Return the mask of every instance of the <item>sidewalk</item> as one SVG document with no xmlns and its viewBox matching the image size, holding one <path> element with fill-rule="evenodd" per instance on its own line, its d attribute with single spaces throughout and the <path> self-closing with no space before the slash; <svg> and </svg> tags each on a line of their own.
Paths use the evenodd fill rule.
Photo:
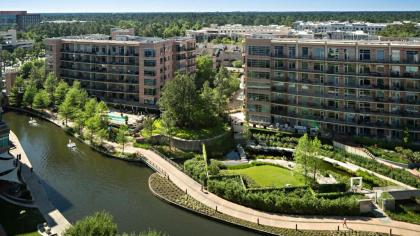
<svg viewBox="0 0 420 236">
<path fill-rule="evenodd" d="M 181 189 L 186 191 L 189 195 L 211 208 L 216 209 L 221 212 L 241 219 L 267 225 L 276 227 L 295 228 L 297 223 L 299 229 L 303 229 L 312 230 L 316 229 L 321 230 L 336 230 L 338 226 L 342 226 L 342 217 L 299 216 L 291 216 L 268 213 L 253 209 L 230 202 L 219 197 L 211 193 L 206 193 L 201 191 L 201 185 L 173 166 L 164 159 L 152 151 L 138 148 L 136 148 L 140 154 L 144 155 L 147 160 L 160 168 L 164 174 L 168 175 L 170 180 Z M 369 231 L 374 232 L 389 233 L 391 228 L 393 234 L 402 235 L 420 235 L 420 225 L 416 225 L 403 222 L 393 221 L 384 221 L 379 219 L 363 217 L 347 217 L 347 223 L 348 227 L 354 230 L 361 231 Z"/>
<path fill-rule="evenodd" d="M 28 189 L 31 193 L 34 203 L 38 208 L 44 217 L 46 221 L 51 228 L 51 232 L 60 235 L 62 235 L 65 230 L 71 225 L 63 215 L 53 205 L 49 200 L 44 188 L 42 185 L 41 180 L 37 175 L 35 171 L 33 173 L 31 170 L 32 166 L 17 137 L 11 130 L 9 137 L 11 142 L 17 147 L 10 151 L 14 156 L 21 153 L 22 172 L 22 176 L 26 184 Z"/>
</svg>

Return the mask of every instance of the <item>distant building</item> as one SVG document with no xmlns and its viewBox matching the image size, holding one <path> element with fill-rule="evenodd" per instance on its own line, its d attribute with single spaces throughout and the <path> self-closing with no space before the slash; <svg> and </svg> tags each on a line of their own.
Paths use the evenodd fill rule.
<svg viewBox="0 0 420 236">
<path fill-rule="evenodd" d="M 33 42 L 28 40 L 17 40 L 17 34 L 16 30 L 12 29 L 5 31 L 0 31 L 0 38 L 4 39 L 2 44 L 3 50 L 7 50 L 12 51 L 16 48 L 30 49 L 33 45 Z"/>
<path fill-rule="evenodd" d="M 18 30 L 25 30 L 31 25 L 40 24 L 41 20 L 40 14 L 30 14 L 25 11 L 0 11 L 0 29 L 6 30 L 12 28 L 14 28 Z"/>
<path fill-rule="evenodd" d="M 292 29 L 300 31 L 311 31 L 314 33 L 326 33 L 336 31 L 362 31 L 369 34 L 376 34 L 385 28 L 390 23 L 380 23 L 358 22 L 341 22 L 337 21 L 317 22 L 308 21 L 306 22 L 301 21 L 297 21 L 293 23 Z"/>
<path fill-rule="evenodd" d="M 107 35 L 87 35 L 83 36 L 72 36 L 46 39 L 46 72 L 53 72 L 59 77 L 70 83 L 78 80 L 91 96 L 95 96 L 110 104 L 135 110 L 142 110 L 146 108 L 157 109 L 156 103 L 160 97 L 162 88 L 167 81 L 173 79 L 176 72 L 195 73 L 195 39 L 184 37 L 170 38 L 166 39 L 125 35 L 117 35 L 117 40 L 113 40 Z"/>
<path fill-rule="evenodd" d="M 226 67 L 231 67 L 233 62 L 238 60 L 242 61 L 242 46 L 236 45 L 210 44 L 212 43 L 200 43 L 202 44 L 197 44 L 197 55 L 208 55 L 212 57 L 213 61 L 213 68 L 216 69 L 220 68 L 221 66 Z"/>
<path fill-rule="evenodd" d="M 244 38 L 255 34 L 258 35 L 270 35 L 274 37 L 285 37 L 289 34 L 290 27 L 275 25 L 271 25 L 265 26 L 261 25 L 259 26 L 255 26 L 236 24 L 230 24 L 219 26 L 217 24 L 213 24 L 209 27 L 205 27 L 199 30 L 187 30 L 185 35 L 195 38 L 197 42 L 208 42 L 216 38 L 221 37 L 228 37 L 235 40 L 239 38 Z"/>
<path fill-rule="evenodd" d="M 128 35 L 129 36 L 134 36 L 135 34 L 134 29 L 132 28 L 127 29 L 115 28 L 111 28 L 110 32 L 111 34 L 111 39 L 114 40 L 118 40 L 117 38 L 118 36 L 123 37 Z"/>
</svg>

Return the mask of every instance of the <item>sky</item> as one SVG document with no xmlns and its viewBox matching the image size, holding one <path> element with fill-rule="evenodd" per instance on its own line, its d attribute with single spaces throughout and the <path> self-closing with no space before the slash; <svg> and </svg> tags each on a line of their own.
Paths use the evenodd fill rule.
<svg viewBox="0 0 420 236">
<path fill-rule="evenodd" d="M 183 12 L 246 11 L 420 11 L 420 0 L 0 0 L 0 10 L 26 10 L 31 13 L 62 12 Z"/>
</svg>

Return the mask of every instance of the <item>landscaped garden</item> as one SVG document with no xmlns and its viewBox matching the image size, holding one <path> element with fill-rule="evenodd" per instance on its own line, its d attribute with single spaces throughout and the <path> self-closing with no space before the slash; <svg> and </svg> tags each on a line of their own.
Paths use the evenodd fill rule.
<svg viewBox="0 0 420 236">
<path fill-rule="evenodd" d="M 285 168 L 280 167 L 271 165 L 258 165 L 250 167 L 241 169 L 231 169 L 222 171 L 222 173 L 227 174 L 235 174 L 244 175 L 252 179 L 258 185 L 262 187 L 284 187 L 289 185 L 292 186 L 303 186 L 305 182 L 304 177 L 292 171 Z"/>
</svg>

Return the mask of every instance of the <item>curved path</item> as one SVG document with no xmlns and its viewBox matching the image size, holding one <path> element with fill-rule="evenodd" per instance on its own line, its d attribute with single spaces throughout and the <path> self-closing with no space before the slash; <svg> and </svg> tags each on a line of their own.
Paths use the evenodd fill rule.
<svg viewBox="0 0 420 236">
<path fill-rule="evenodd" d="M 290 216 L 264 212 L 236 204 L 221 198 L 211 193 L 201 191 L 201 185 L 171 164 L 163 158 L 152 151 L 139 148 L 134 148 L 130 147 L 131 151 L 136 151 L 143 155 L 149 165 L 152 165 L 156 170 L 160 170 L 161 174 L 169 176 L 170 180 L 181 189 L 186 191 L 192 197 L 206 205 L 221 212 L 241 219 L 259 223 L 271 226 L 287 228 L 295 228 L 297 223 L 299 229 L 316 230 L 336 230 L 338 225 L 342 229 L 342 218 L 335 217 L 309 216 Z M 363 217 L 347 217 L 347 224 L 350 229 L 361 231 L 366 231 L 388 233 L 392 230 L 392 234 L 401 235 L 420 235 L 420 225 L 416 225 L 397 221 Z"/>
</svg>

